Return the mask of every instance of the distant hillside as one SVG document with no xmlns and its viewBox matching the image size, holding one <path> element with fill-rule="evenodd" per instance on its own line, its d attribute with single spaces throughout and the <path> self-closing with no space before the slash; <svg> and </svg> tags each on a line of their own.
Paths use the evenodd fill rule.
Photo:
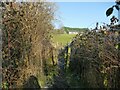
<svg viewBox="0 0 120 90">
<path fill-rule="evenodd" d="M 68 27 L 64 27 L 62 28 L 66 31 L 64 32 L 68 32 L 67 33 L 71 31 L 71 32 L 75 31 L 76 32 L 83 32 L 88 30 L 88 28 L 74 28 Z"/>
</svg>

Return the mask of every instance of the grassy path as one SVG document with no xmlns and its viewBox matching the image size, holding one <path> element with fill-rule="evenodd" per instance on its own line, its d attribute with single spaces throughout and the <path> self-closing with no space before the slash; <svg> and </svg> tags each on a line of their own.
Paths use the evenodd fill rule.
<svg viewBox="0 0 120 90">
<path fill-rule="evenodd" d="M 76 34 L 55 34 L 54 36 L 53 34 L 53 39 L 54 43 L 64 46 L 68 43 L 71 42 L 72 38 L 76 36 Z"/>
</svg>

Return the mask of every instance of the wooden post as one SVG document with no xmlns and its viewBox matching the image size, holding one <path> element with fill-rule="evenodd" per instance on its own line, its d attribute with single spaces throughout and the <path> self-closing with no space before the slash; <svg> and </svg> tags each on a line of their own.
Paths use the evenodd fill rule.
<svg viewBox="0 0 120 90">
<path fill-rule="evenodd" d="M 52 46 L 51 50 L 51 54 L 53 55 L 51 55 L 53 66 L 55 65 L 54 56 L 54 48 Z"/>
</svg>

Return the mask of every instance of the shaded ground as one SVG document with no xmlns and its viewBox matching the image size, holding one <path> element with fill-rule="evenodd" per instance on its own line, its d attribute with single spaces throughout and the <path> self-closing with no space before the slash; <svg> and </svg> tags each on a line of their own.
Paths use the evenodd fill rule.
<svg viewBox="0 0 120 90">
<path fill-rule="evenodd" d="M 27 88 L 32 88 L 32 90 L 40 90 L 41 88 L 41 87 L 38 82 L 38 80 L 35 76 L 31 75 L 33 76 L 30 76 L 28 80 L 25 82 L 24 81 L 23 90 L 29 89 Z"/>
<path fill-rule="evenodd" d="M 57 76 L 54 76 L 54 83 L 52 87 L 53 88 L 69 88 L 70 87 L 68 83 L 67 82 L 66 74 L 65 65 L 66 62 L 64 61 L 66 61 L 64 57 L 65 53 L 64 54 L 65 50 L 66 49 L 61 49 L 60 51 L 59 49 L 58 60 L 58 72 Z"/>
</svg>

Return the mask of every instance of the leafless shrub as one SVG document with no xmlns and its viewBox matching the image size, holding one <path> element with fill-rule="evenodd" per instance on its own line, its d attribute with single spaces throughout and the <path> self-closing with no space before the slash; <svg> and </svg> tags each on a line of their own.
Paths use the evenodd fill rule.
<svg viewBox="0 0 120 90">
<path fill-rule="evenodd" d="M 52 46 L 50 42 L 51 35 L 50 34 L 51 30 L 53 30 L 52 21 L 53 20 L 54 20 L 55 5 L 53 3 L 43 2 L 21 2 L 23 3 L 17 2 L 2 2 L 1 8 L 3 9 L 2 16 L 3 25 L 2 23 L 3 29 L 2 27 L 3 37 L 3 44 L 2 51 L 3 59 L 2 63 L 3 67 L 3 87 L 4 89 L 7 85 L 8 88 L 17 88 L 21 86 L 22 86 L 23 82 L 28 79 L 30 75 L 38 76 L 42 73 L 44 74 L 43 70 L 44 64 L 44 60 L 46 60 L 49 58 L 51 58 L 49 53 L 50 49 Z"/>
</svg>

